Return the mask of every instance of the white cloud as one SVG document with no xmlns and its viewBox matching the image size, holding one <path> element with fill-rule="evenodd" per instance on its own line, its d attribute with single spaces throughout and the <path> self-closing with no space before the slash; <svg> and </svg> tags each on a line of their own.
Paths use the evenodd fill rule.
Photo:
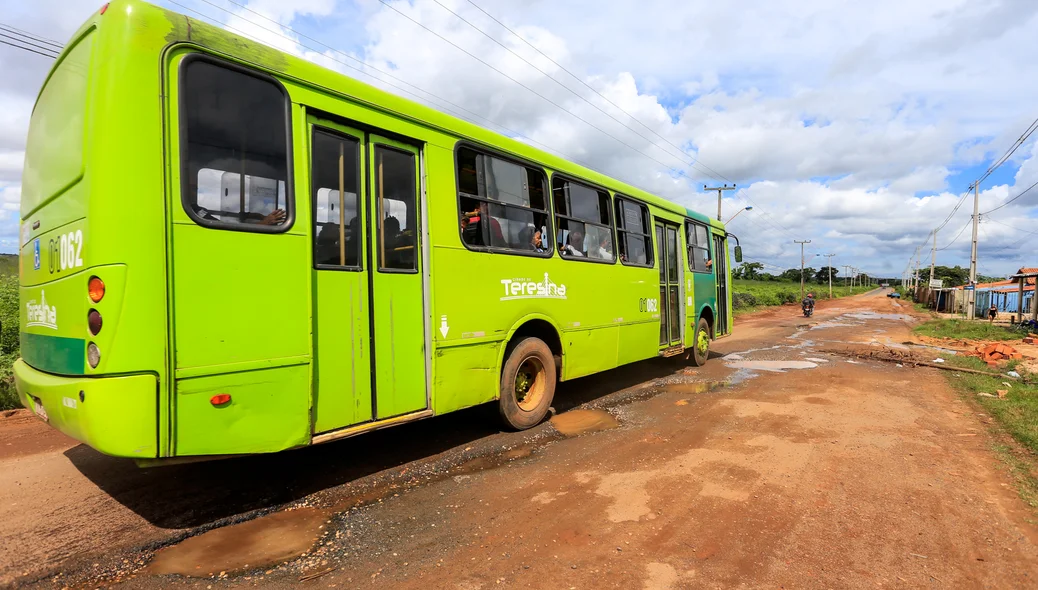
<svg viewBox="0 0 1038 590">
<path fill-rule="evenodd" d="M 783 267 L 799 262 L 792 238 L 810 238 L 812 253 L 838 253 L 834 264 L 850 263 L 886 275 L 898 275 L 907 259 L 958 201 L 957 173 L 1000 155 L 1034 116 L 1032 100 L 1038 81 L 1027 74 L 1038 39 L 1033 34 L 1038 4 L 1025 0 L 836 1 L 830 0 L 783 0 L 750 6 L 705 1 L 645 0 L 637 3 L 476 1 L 552 58 L 545 58 L 463 0 L 441 0 L 443 4 L 486 31 L 493 41 L 430 0 L 392 1 L 391 5 L 514 79 L 506 78 L 374 0 L 249 1 L 249 8 L 281 26 L 218 0 L 233 16 L 192 0 L 183 0 L 198 10 L 274 46 L 356 76 L 340 62 L 355 62 L 283 27 L 290 26 L 463 108 L 467 113 L 420 92 L 433 105 L 552 150 L 709 214 L 716 212 L 716 196 L 695 192 L 703 183 L 717 183 L 705 166 L 743 187 L 735 197 L 725 197 L 725 217 L 745 206 L 755 206 L 732 223 L 749 255 Z M 1038 202 L 1038 190 L 991 215 L 983 225 L 982 271 L 999 274 L 1027 262 L 1031 251 L 1011 245 L 1025 234 L 997 223 L 1026 219 Z M 34 86 L 0 81 L 0 182 L 18 179 L 10 159 L 19 157 Z M 1031 143 L 1011 163 L 1020 167 L 1012 183 L 982 191 L 983 210 L 996 206 L 1038 179 L 1038 153 Z M 938 235 L 943 246 L 968 221 L 972 208 L 965 204 Z M 939 263 L 962 264 L 968 233 L 939 255 Z M 47 31 L 58 23 L 34 12 L 24 25 Z M 345 24 L 334 17 L 347 13 L 356 20 Z M 562 67 L 606 97 L 597 96 Z"/>
</svg>

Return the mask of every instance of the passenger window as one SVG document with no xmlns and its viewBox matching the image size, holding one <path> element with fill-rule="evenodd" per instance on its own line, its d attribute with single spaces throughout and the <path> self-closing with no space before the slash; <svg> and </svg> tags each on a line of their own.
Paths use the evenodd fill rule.
<svg viewBox="0 0 1038 590">
<path fill-rule="evenodd" d="M 686 228 L 688 247 L 688 259 L 689 269 L 695 272 L 702 272 L 707 273 L 711 272 L 709 242 L 709 232 L 705 226 L 698 223 L 686 222 Z"/>
<path fill-rule="evenodd" d="M 539 170 L 477 152 L 468 148 L 459 148 L 457 155 L 461 235 L 464 243 L 469 247 L 522 252 L 533 254 L 550 255 L 552 242 L 547 221 L 544 174 Z"/>
<path fill-rule="evenodd" d="M 360 192 L 360 147 L 357 139 L 314 129 L 312 143 L 312 173 L 314 209 L 314 264 L 319 265 L 341 266 L 358 269 L 362 266 L 360 253 L 363 233 L 357 196 Z"/>
<path fill-rule="evenodd" d="M 618 238 L 618 248 L 621 262 L 626 265 L 652 267 L 654 263 L 648 213 L 647 207 L 643 205 L 618 197 L 615 203 Z"/>
<path fill-rule="evenodd" d="M 588 259 L 611 262 L 615 261 L 615 255 L 608 193 L 555 176 L 552 181 L 553 198 L 556 214 L 558 245 L 561 253 L 564 257 Z"/>
<path fill-rule="evenodd" d="M 375 157 L 375 185 L 378 207 L 377 211 L 378 259 L 380 270 L 401 271 L 417 271 L 416 174 L 414 154 L 382 146 L 376 146 L 374 151 Z"/>
<path fill-rule="evenodd" d="M 222 66 L 203 59 L 189 57 L 182 69 L 180 93 L 182 108 L 181 133 L 182 199 L 186 212 L 199 224 L 215 227 L 271 232 L 284 231 L 290 226 L 294 212 L 289 179 L 288 100 L 282 89 L 270 79 Z"/>
</svg>

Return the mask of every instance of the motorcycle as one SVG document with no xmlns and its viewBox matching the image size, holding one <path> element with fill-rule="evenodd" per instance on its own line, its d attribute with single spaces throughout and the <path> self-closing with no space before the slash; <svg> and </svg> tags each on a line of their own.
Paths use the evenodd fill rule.
<svg viewBox="0 0 1038 590">
<path fill-rule="evenodd" d="M 802 308 L 804 317 L 811 317 L 813 314 L 814 309 L 813 306 L 806 305 L 802 305 Z"/>
</svg>

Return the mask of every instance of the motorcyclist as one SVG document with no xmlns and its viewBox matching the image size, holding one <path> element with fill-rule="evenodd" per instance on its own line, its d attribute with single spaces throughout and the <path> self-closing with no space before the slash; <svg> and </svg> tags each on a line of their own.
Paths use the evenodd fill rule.
<svg viewBox="0 0 1038 590">
<path fill-rule="evenodd" d="M 815 305 L 815 301 L 813 293 L 808 293 L 806 297 L 802 302 L 802 309 L 806 311 L 806 310 L 810 309 L 813 313 L 813 309 Z"/>
</svg>

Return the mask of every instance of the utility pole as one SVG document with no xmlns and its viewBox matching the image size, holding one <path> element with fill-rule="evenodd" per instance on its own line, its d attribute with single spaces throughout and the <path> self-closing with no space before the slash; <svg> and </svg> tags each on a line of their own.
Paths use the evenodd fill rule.
<svg viewBox="0 0 1038 590">
<path fill-rule="evenodd" d="M 825 254 L 824 256 L 828 257 L 828 262 L 827 267 L 829 276 L 828 280 L 829 284 L 829 297 L 831 300 L 833 296 L 832 289 L 832 265 L 831 267 L 832 258 L 836 254 Z"/>
<path fill-rule="evenodd" d="M 723 191 L 734 190 L 736 189 L 736 185 L 734 184 L 730 187 L 726 184 L 721 187 L 707 187 L 705 184 L 703 188 L 704 192 L 714 190 L 718 191 L 718 212 L 717 216 L 718 220 L 722 220 L 722 197 Z"/>
<path fill-rule="evenodd" d="M 937 246 L 937 228 L 933 232 L 933 242 L 931 264 L 930 271 L 930 275 L 929 279 L 931 283 L 935 278 L 935 266 Z"/>
<path fill-rule="evenodd" d="M 851 292 L 852 286 L 850 281 L 851 277 L 850 265 L 844 265 L 845 271 L 845 284 L 848 288 L 848 294 L 852 293 Z"/>
<path fill-rule="evenodd" d="M 802 249 L 801 266 L 801 300 L 805 299 L 804 298 L 804 294 L 805 288 L 804 279 L 805 253 L 804 249 L 806 244 L 811 243 L 811 240 L 794 240 L 794 243 L 800 244 Z"/>
<path fill-rule="evenodd" d="M 977 275 L 977 260 L 979 217 L 979 181 L 973 183 L 974 195 L 974 210 L 972 222 L 972 244 L 971 249 L 970 280 L 970 287 L 973 287 L 968 291 L 967 298 L 968 305 L 967 314 L 967 319 L 971 320 L 975 319 L 975 310 L 976 294 L 975 290 Z"/>
</svg>

